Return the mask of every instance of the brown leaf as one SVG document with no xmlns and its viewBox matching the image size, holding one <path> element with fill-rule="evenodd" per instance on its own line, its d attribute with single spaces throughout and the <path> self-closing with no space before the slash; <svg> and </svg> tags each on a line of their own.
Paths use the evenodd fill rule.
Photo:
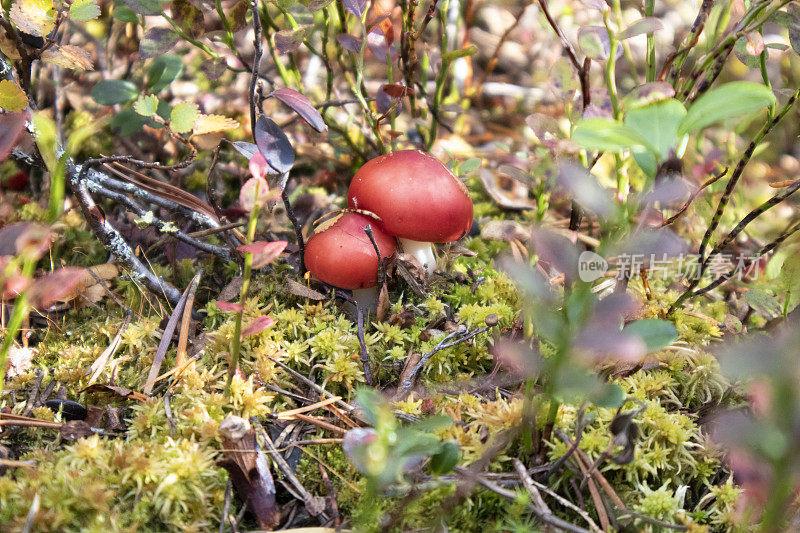
<svg viewBox="0 0 800 533">
<path fill-rule="evenodd" d="M 227 302 L 237 297 L 240 293 L 241 288 L 243 284 L 243 278 L 240 276 L 236 276 L 221 290 L 216 301 Z"/>
<path fill-rule="evenodd" d="M 386 284 L 384 283 L 381 287 L 378 298 L 376 314 L 376 318 L 378 322 L 383 322 L 388 315 L 391 305 Z"/>
<path fill-rule="evenodd" d="M 60 429 L 61 437 L 67 440 L 77 440 L 77 439 L 89 437 L 95 434 L 90 425 L 86 422 L 82 420 L 73 420 L 64 423 Z"/>
<path fill-rule="evenodd" d="M 529 210 L 537 208 L 537 204 L 528 198 L 528 189 L 518 181 L 508 178 L 504 181 L 505 187 L 502 189 L 498 182 L 498 176 L 486 169 L 479 170 L 479 176 L 484 189 L 491 198 L 502 208 L 512 210 Z"/>
<path fill-rule="evenodd" d="M 41 278 L 36 279 L 29 289 L 28 293 L 29 301 L 34 308 L 44 309 L 48 307 L 70 295 L 81 282 L 84 278 L 86 272 L 86 268 L 74 267 L 65 267 L 56 270 L 49 274 Z"/>
<path fill-rule="evenodd" d="M 124 387 L 115 386 L 104 384 L 99 384 L 95 383 L 81 390 L 81 392 L 96 393 L 110 393 L 126 399 L 141 401 L 145 401 L 149 398 L 143 394 Z"/>
<path fill-rule="evenodd" d="M 323 294 L 291 279 L 287 278 L 284 283 L 283 287 L 285 291 L 293 295 L 316 301 L 320 301 L 326 298 Z"/>
<path fill-rule="evenodd" d="M 84 48 L 77 46 L 67 45 L 61 46 L 54 46 L 46 50 L 42 54 L 41 59 L 46 62 L 70 69 L 89 71 L 93 70 L 93 64 L 90 53 Z"/>
<path fill-rule="evenodd" d="M 426 272 L 417 259 L 412 255 L 403 253 L 397 255 L 396 262 L 396 267 L 397 271 L 415 293 L 420 296 L 425 297 L 426 295 L 424 288 L 425 286 Z"/>
<path fill-rule="evenodd" d="M 414 325 L 415 321 L 415 315 L 412 309 L 405 309 L 397 313 L 394 313 L 389 319 L 389 325 L 397 325 L 402 329 L 409 328 Z"/>
<path fill-rule="evenodd" d="M 510 220 L 491 220 L 482 227 L 480 236 L 484 239 L 499 241 L 510 241 L 515 239 L 526 243 L 531 237 L 531 232 L 518 222 Z"/>
</svg>

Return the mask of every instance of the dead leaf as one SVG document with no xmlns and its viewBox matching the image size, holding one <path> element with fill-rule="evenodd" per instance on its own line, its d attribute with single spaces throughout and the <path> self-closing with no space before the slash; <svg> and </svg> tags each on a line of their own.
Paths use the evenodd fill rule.
<svg viewBox="0 0 800 533">
<path fill-rule="evenodd" d="M 124 387 L 114 386 L 103 384 L 93 384 L 81 390 L 81 392 L 96 393 L 110 393 L 126 399 L 141 401 L 145 401 L 149 398 L 143 394 Z"/>
<path fill-rule="evenodd" d="M 422 297 L 426 297 L 425 288 L 426 272 L 417 259 L 412 255 L 403 253 L 396 256 L 396 268 L 398 272 L 416 294 Z"/>
<path fill-rule="evenodd" d="M 75 440 L 88 437 L 94 435 L 95 433 L 90 425 L 86 422 L 82 420 L 73 420 L 64 423 L 60 429 L 61 437 L 68 440 Z"/>
<path fill-rule="evenodd" d="M 232 279 L 220 292 L 217 298 L 217 301 L 227 302 L 239 296 L 241 288 L 243 284 L 243 279 L 240 275 Z"/>
<path fill-rule="evenodd" d="M 481 238 L 489 240 L 501 241 L 505 241 L 509 242 L 515 240 L 526 242 L 531 239 L 531 232 L 518 222 L 510 220 L 491 220 L 485 224 L 481 230 Z"/>
<path fill-rule="evenodd" d="M 287 278 L 284 283 L 283 288 L 290 294 L 316 301 L 320 301 L 326 298 L 323 294 L 291 279 Z"/>
<path fill-rule="evenodd" d="M 68 302 L 78 299 L 77 303 L 85 305 L 89 302 L 95 303 L 101 300 L 107 293 L 105 288 L 103 282 L 113 279 L 119 274 L 119 268 L 113 263 L 106 263 L 87 268 L 83 276 L 76 286 L 70 293 L 59 299 L 59 301 Z"/>
<path fill-rule="evenodd" d="M 484 189 L 491 198 L 502 208 L 512 210 L 529 210 L 537 208 L 537 204 L 528 198 L 528 188 L 523 184 L 509 177 L 500 175 L 496 175 L 487 169 L 480 169 L 479 176 Z"/>
<path fill-rule="evenodd" d="M 89 71 L 93 70 L 93 64 L 91 56 L 87 50 L 79 46 L 67 45 L 61 46 L 54 46 L 46 50 L 42 54 L 41 59 L 46 62 L 70 69 Z"/>
<path fill-rule="evenodd" d="M 383 322 L 388 315 L 390 309 L 391 301 L 390 303 L 387 287 L 385 283 L 381 287 L 378 298 L 376 314 L 376 318 L 378 322 Z"/>
</svg>

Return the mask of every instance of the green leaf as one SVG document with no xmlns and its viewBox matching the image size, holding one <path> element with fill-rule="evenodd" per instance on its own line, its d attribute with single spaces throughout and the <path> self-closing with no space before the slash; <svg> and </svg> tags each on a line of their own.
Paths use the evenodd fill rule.
<svg viewBox="0 0 800 533">
<path fill-rule="evenodd" d="M 113 9 L 112 15 L 116 19 L 122 22 L 134 24 L 138 24 L 139 22 L 138 16 L 135 11 L 134 11 L 125 5 L 121 3 L 116 3 Z"/>
<path fill-rule="evenodd" d="M 477 53 L 477 48 L 473 45 L 468 45 L 470 46 L 443 54 L 442 59 L 442 63 L 448 63 L 453 61 L 458 58 L 467 57 L 471 56 Z"/>
<path fill-rule="evenodd" d="M 623 404 L 626 395 L 622 388 L 619 385 L 611 383 L 605 383 L 596 390 L 593 393 L 589 398 L 595 406 L 605 408 L 616 408 Z"/>
<path fill-rule="evenodd" d="M 458 174 L 463 176 L 477 169 L 481 166 L 482 160 L 479 158 L 470 158 L 463 162 L 458 168 Z"/>
<path fill-rule="evenodd" d="M 762 289 L 752 289 L 744 292 L 743 297 L 746 303 L 756 311 L 770 317 L 778 316 L 781 312 L 781 305 L 777 298 L 772 294 Z"/>
<path fill-rule="evenodd" d="M 151 117 L 156 114 L 158 107 L 158 98 L 153 95 L 143 95 L 134 103 L 133 107 L 137 114 L 147 117 Z"/>
<path fill-rule="evenodd" d="M 626 113 L 624 121 L 625 125 L 633 129 L 643 138 L 647 139 L 660 157 L 659 161 L 663 161 L 668 157 L 670 149 L 674 147 L 678 140 L 677 132 L 679 124 L 687 112 L 682 103 L 675 99 L 671 98 L 640 107 L 633 108 Z"/>
<path fill-rule="evenodd" d="M 738 81 L 725 84 L 711 90 L 699 98 L 688 110 L 678 129 L 678 135 L 700 130 L 716 122 L 731 118 L 743 116 L 768 106 L 775 102 L 775 98 L 771 90 L 762 84 L 744 81 Z"/>
<path fill-rule="evenodd" d="M 93 87 L 91 93 L 92 98 L 99 104 L 108 106 L 125 103 L 136 98 L 139 92 L 137 87 L 133 83 L 123 80 L 103 80 Z"/>
<path fill-rule="evenodd" d="M 147 123 L 147 119 L 137 113 L 132 109 L 125 109 L 114 115 L 110 125 L 117 134 L 125 137 L 129 136 L 142 130 L 142 127 Z"/>
<path fill-rule="evenodd" d="M 95 19 L 101 14 L 100 9 L 95 0 L 75 0 L 70 7 L 69 14 L 70 19 L 74 21 L 83 22 Z"/>
<path fill-rule="evenodd" d="M 175 106 L 172 110 L 170 117 L 170 128 L 177 133 L 186 133 L 192 130 L 196 121 L 199 116 L 199 109 L 197 105 L 192 103 L 184 102 Z"/>
<path fill-rule="evenodd" d="M 782 286 L 789 294 L 787 295 L 788 301 L 788 311 L 794 309 L 800 302 L 800 255 L 795 253 L 786 257 L 781 267 L 780 276 Z"/>
<path fill-rule="evenodd" d="M 410 426 L 415 430 L 422 432 L 433 432 L 449 428 L 454 424 L 453 420 L 450 416 L 442 415 L 435 415 L 424 419 Z"/>
<path fill-rule="evenodd" d="M 168 54 L 156 57 L 151 63 L 147 71 L 147 84 L 151 91 L 155 94 L 160 92 L 181 75 L 183 67 L 182 57 Z"/>
<path fill-rule="evenodd" d="M 585 147 L 590 149 L 615 152 L 627 149 L 635 151 L 649 150 L 654 151 L 647 141 L 634 129 L 614 120 L 605 118 L 592 118 L 579 121 L 572 134 L 572 140 Z"/>
<path fill-rule="evenodd" d="M 669 321 L 658 319 L 645 319 L 633 322 L 627 325 L 623 329 L 623 333 L 635 335 L 641 338 L 644 342 L 649 352 L 653 352 L 662 349 L 678 339 L 678 334 L 674 325 Z"/>
<path fill-rule="evenodd" d="M 430 466 L 431 473 L 436 476 L 446 474 L 453 471 L 458 464 L 461 458 L 461 450 L 455 441 L 448 440 L 441 443 L 439 451 L 431 457 Z"/>
</svg>

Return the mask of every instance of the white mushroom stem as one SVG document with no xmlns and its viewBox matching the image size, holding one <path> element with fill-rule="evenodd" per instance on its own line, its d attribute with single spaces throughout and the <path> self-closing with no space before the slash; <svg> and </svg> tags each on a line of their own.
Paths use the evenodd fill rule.
<svg viewBox="0 0 800 533">
<path fill-rule="evenodd" d="M 352 289 L 352 296 L 354 300 L 365 313 L 375 314 L 377 311 L 378 295 L 378 286 L 368 288 L 356 289 Z"/>
<path fill-rule="evenodd" d="M 434 272 L 436 265 L 436 259 L 433 250 L 432 243 L 409 240 L 410 239 L 399 238 L 400 243 L 404 252 L 411 255 L 417 259 L 428 275 L 430 275 Z"/>
</svg>

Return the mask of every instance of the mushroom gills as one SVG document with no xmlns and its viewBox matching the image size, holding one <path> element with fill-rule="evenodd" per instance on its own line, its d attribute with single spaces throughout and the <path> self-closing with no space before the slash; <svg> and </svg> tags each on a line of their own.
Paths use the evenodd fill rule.
<svg viewBox="0 0 800 533">
<path fill-rule="evenodd" d="M 428 242 L 415 241 L 410 239 L 398 238 L 404 253 L 409 254 L 416 258 L 424 269 L 427 275 L 431 275 L 434 271 L 436 267 L 436 258 L 433 251 L 432 243 Z"/>
</svg>

